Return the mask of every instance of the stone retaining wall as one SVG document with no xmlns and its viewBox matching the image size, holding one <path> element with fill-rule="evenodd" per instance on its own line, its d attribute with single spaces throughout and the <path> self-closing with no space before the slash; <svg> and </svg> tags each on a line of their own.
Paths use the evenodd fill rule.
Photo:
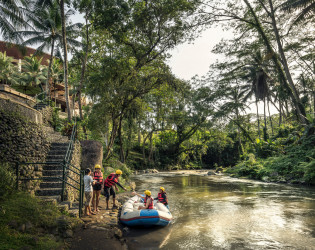
<svg viewBox="0 0 315 250">
<path fill-rule="evenodd" d="M 29 122 L 26 118 L 18 113 L 6 110 L 4 110 L 0 105 L 0 161 L 5 162 L 10 162 L 13 166 L 17 162 L 44 162 L 49 151 L 50 143 L 47 139 L 47 136 L 43 130 L 41 125 L 33 122 Z M 42 176 L 42 166 L 34 166 L 22 165 L 20 168 L 20 178 L 34 178 Z M 29 190 L 35 190 L 39 184 L 38 182 L 23 182 L 23 186 Z"/>
<path fill-rule="evenodd" d="M 5 96 L 2 95 L 2 92 L 0 92 L 0 109 L 4 110 L 9 112 L 18 113 L 22 116 L 27 120 L 38 124 L 42 124 L 42 115 L 41 113 L 25 104 L 23 104 L 21 103 L 5 97 Z"/>
<path fill-rule="evenodd" d="M 44 108 L 39 111 L 42 115 L 42 120 L 44 125 L 50 126 L 52 125 L 53 115 L 53 108 L 49 106 L 48 106 Z"/>
</svg>

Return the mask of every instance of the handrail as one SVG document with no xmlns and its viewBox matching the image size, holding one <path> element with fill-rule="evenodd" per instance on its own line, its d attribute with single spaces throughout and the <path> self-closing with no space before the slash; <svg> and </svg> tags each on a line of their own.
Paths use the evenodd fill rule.
<svg viewBox="0 0 315 250">
<path fill-rule="evenodd" d="M 60 180 L 62 181 L 61 199 L 63 202 L 64 198 L 65 185 L 68 185 L 79 191 L 79 218 L 82 214 L 84 188 L 83 190 L 83 181 L 84 171 L 73 165 L 70 161 L 71 161 L 72 153 L 74 146 L 76 138 L 76 122 L 72 129 L 72 130 L 69 142 L 65 156 L 63 161 L 59 162 L 35 162 L 37 163 L 29 162 L 16 162 L 16 185 L 17 191 L 19 186 L 19 181 L 30 180 L 43 180 L 43 177 L 35 178 L 19 178 L 19 166 L 22 165 L 58 165 L 62 166 L 63 173 L 62 178 L 57 176 L 49 176 L 44 178 Z M 67 176 L 66 170 L 75 173 L 79 178 L 79 182 L 68 175 Z M 67 178 L 73 181 L 77 184 L 79 184 L 79 189 L 67 181 Z"/>
</svg>

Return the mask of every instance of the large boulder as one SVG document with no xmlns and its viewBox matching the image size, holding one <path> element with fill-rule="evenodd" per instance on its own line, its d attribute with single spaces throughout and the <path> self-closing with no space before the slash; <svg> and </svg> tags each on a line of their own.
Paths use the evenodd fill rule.
<svg viewBox="0 0 315 250">
<path fill-rule="evenodd" d="M 101 143 L 97 141 L 89 140 L 84 140 L 86 141 L 81 141 L 82 153 L 82 158 L 81 169 L 84 169 L 89 168 L 93 171 L 94 171 L 94 167 L 97 163 L 98 164 L 102 166 L 103 154 L 103 147 Z"/>
</svg>

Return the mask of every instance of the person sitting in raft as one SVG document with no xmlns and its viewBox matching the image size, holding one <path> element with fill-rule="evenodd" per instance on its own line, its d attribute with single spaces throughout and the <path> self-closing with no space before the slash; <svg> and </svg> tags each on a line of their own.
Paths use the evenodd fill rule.
<svg viewBox="0 0 315 250">
<path fill-rule="evenodd" d="M 157 201 L 163 204 L 168 208 L 169 208 L 168 205 L 168 200 L 164 187 L 160 187 L 160 192 L 159 190 L 158 197 L 156 198 L 153 199 L 155 200 L 159 200 Z"/>
<path fill-rule="evenodd" d="M 140 197 L 140 198 L 144 198 L 144 205 L 146 206 L 142 207 L 144 206 L 140 206 L 139 205 L 138 210 L 145 209 L 153 209 L 153 198 L 151 196 L 151 192 L 149 190 L 145 190 L 147 191 L 144 191 L 144 194 L 147 196 L 143 197 L 143 196 L 138 194 L 134 192 L 134 194 Z"/>
<path fill-rule="evenodd" d="M 95 168 L 95 170 L 93 174 L 93 180 L 95 180 L 96 181 L 94 185 L 93 186 L 93 193 L 92 204 L 94 212 L 98 212 L 99 210 L 98 208 L 100 195 L 103 184 L 103 174 L 101 171 L 101 166 L 98 164 L 96 164 L 94 168 Z"/>
<path fill-rule="evenodd" d="M 128 190 L 122 186 L 118 181 L 118 180 L 121 174 L 122 176 L 122 171 L 117 169 L 115 173 L 112 173 L 108 176 L 107 177 L 104 182 L 104 194 L 106 198 L 106 210 L 109 210 L 109 199 L 112 194 L 113 198 L 113 209 L 117 208 L 115 201 L 116 194 L 113 188 L 114 186 L 117 192 L 118 190 L 118 186 L 117 188 L 116 184 L 120 187 L 126 191 Z"/>
</svg>

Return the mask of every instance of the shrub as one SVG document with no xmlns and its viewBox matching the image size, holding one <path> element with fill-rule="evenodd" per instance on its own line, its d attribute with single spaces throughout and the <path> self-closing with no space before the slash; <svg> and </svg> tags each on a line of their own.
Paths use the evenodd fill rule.
<svg viewBox="0 0 315 250">
<path fill-rule="evenodd" d="M 0 197 L 2 197 L 6 195 L 11 193 L 14 189 L 14 186 L 16 182 L 15 180 L 15 176 L 13 171 L 12 166 L 7 163 L 0 163 Z"/>
</svg>

